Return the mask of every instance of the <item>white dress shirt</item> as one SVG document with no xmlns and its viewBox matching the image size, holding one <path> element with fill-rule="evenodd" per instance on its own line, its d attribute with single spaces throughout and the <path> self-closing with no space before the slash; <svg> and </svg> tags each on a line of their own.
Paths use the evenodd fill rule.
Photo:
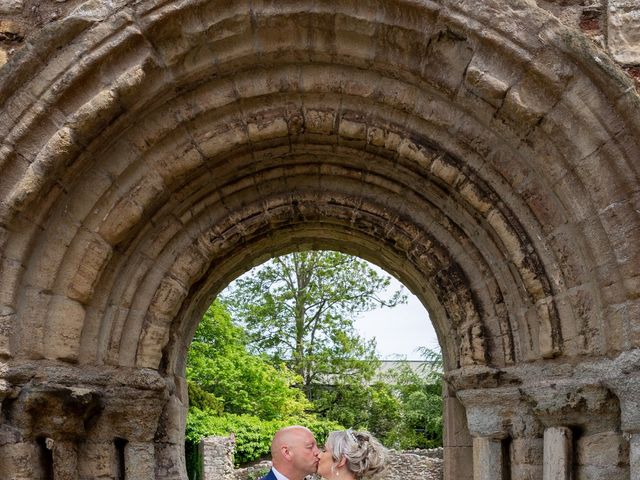
<svg viewBox="0 0 640 480">
<path fill-rule="evenodd" d="M 282 474 L 274 467 L 272 467 L 273 472 L 277 480 L 289 480 L 287 477 Z"/>
</svg>

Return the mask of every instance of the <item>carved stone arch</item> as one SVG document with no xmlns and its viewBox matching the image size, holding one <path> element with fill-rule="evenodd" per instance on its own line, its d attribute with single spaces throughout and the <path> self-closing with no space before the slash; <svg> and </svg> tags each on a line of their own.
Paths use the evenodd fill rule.
<svg viewBox="0 0 640 480">
<path fill-rule="evenodd" d="M 103 394 L 105 409 L 87 431 L 63 432 L 73 438 L 134 439 L 143 445 L 156 478 L 179 478 L 184 388 L 182 373 L 185 350 L 205 304 L 234 276 L 268 256 L 308 246 L 329 247 L 361 255 L 390 270 L 414 290 L 430 310 L 445 353 L 451 391 L 480 390 L 495 399 L 493 388 L 530 381 L 534 390 L 543 374 L 529 375 L 531 366 L 579 365 L 586 359 L 608 359 L 639 348 L 637 321 L 640 270 L 639 222 L 638 97 L 628 79 L 581 35 L 525 1 L 441 2 L 339 2 L 251 3 L 196 0 L 180 2 L 86 2 L 37 35 L 0 71 L 0 246 L 0 353 L 7 366 L 5 396 L 18 396 L 12 416 L 23 415 L 36 378 L 47 378 L 61 399 L 70 385 L 89 389 L 91 401 Z M 138 435 L 127 430 L 125 392 L 141 390 L 153 405 L 138 419 L 145 424 Z M 17 421 L 17 444 L 33 442 L 36 433 Z M 79 460 L 91 465 L 97 452 L 82 446 Z"/>
</svg>

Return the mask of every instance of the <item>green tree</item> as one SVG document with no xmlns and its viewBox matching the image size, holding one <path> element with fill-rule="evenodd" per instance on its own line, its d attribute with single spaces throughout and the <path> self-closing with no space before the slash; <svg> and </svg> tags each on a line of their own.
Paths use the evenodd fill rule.
<svg viewBox="0 0 640 480">
<path fill-rule="evenodd" d="M 325 383 L 346 382 L 350 385 L 363 385 L 373 374 L 377 365 L 375 357 L 375 341 L 365 341 L 355 331 L 353 324 L 359 314 L 379 306 L 394 306 L 407 300 L 401 291 L 396 291 L 387 298 L 382 295 L 390 284 L 390 277 L 383 275 L 359 258 L 333 251 L 309 251 L 294 253 L 276 258 L 236 280 L 224 297 L 234 317 L 242 322 L 250 338 L 252 352 L 268 354 L 274 362 L 289 361 L 292 369 L 302 378 L 302 386 L 308 398 L 323 394 L 315 386 Z"/>
<path fill-rule="evenodd" d="M 207 311 L 197 329 L 188 354 L 187 373 L 191 405 L 205 410 L 210 414 L 226 412 L 230 413 L 255 415 L 265 419 L 300 414 L 312 407 L 299 390 L 291 387 L 295 383 L 299 383 L 300 379 L 283 364 L 274 366 L 263 358 L 249 354 L 246 345 L 246 336 L 241 328 L 233 324 L 230 314 L 220 302 L 216 300 Z"/>
<path fill-rule="evenodd" d="M 386 382 L 399 402 L 399 411 L 398 420 L 394 427 L 381 434 L 381 438 L 389 444 L 401 449 L 414 448 L 430 448 L 442 446 L 443 423 L 442 418 L 443 410 L 442 387 L 442 357 L 440 352 L 422 348 L 421 352 L 425 361 L 423 368 L 414 371 L 407 362 L 401 362 L 398 366 L 387 373 Z"/>
<path fill-rule="evenodd" d="M 393 387 L 387 383 L 379 381 L 370 386 L 371 402 L 369 412 L 370 413 L 367 428 L 384 443 L 388 445 L 393 445 L 398 440 L 394 434 L 401 420 L 401 403 L 398 397 L 394 393 Z"/>
<path fill-rule="evenodd" d="M 247 351 L 245 334 L 243 329 L 233 324 L 230 314 L 220 302 L 216 300 L 207 311 L 197 329 L 187 358 L 187 373 L 190 408 L 187 419 L 185 446 L 188 477 L 193 480 L 199 480 L 198 444 L 203 436 L 236 434 L 235 464 L 256 460 L 268 454 L 271 439 L 276 430 L 284 425 L 299 424 L 307 425 L 319 438 L 324 438 L 329 431 L 342 428 L 339 424 L 325 421 L 305 412 L 311 405 L 299 388 L 292 387 L 292 383 L 300 383 L 301 379 L 282 364 L 274 366 L 263 357 L 252 355 Z"/>
</svg>

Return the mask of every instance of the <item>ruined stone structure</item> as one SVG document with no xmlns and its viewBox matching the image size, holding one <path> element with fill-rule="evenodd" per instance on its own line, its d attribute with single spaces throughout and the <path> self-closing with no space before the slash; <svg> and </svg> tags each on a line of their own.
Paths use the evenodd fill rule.
<svg viewBox="0 0 640 480">
<path fill-rule="evenodd" d="M 216 294 L 241 273 L 272 256 L 298 249 L 330 247 L 371 260 L 400 278 L 427 306 L 444 351 L 447 372 L 445 480 L 476 479 L 640 479 L 640 102 L 633 78 L 640 64 L 638 5 L 634 0 L 535 2 L 531 0 L 346 0 L 342 1 L 104 0 L 56 2 L 1 0 L 0 88 L 0 479 L 184 479 L 183 433 L 187 401 L 184 377 L 184 356 L 199 318 Z"/>
</svg>

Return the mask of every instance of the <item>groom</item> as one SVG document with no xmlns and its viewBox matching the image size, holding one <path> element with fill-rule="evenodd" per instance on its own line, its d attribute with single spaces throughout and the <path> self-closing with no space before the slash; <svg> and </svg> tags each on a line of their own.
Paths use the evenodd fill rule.
<svg viewBox="0 0 640 480">
<path fill-rule="evenodd" d="M 320 451 L 318 447 L 315 439 L 311 431 L 305 427 L 299 426 L 290 426 L 281 429 L 276 432 L 273 439 L 271 447 L 272 463 L 272 468 L 268 474 L 260 480 L 303 480 L 306 476 L 316 472 L 319 459 L 318 455 Z"/>
</svg>

